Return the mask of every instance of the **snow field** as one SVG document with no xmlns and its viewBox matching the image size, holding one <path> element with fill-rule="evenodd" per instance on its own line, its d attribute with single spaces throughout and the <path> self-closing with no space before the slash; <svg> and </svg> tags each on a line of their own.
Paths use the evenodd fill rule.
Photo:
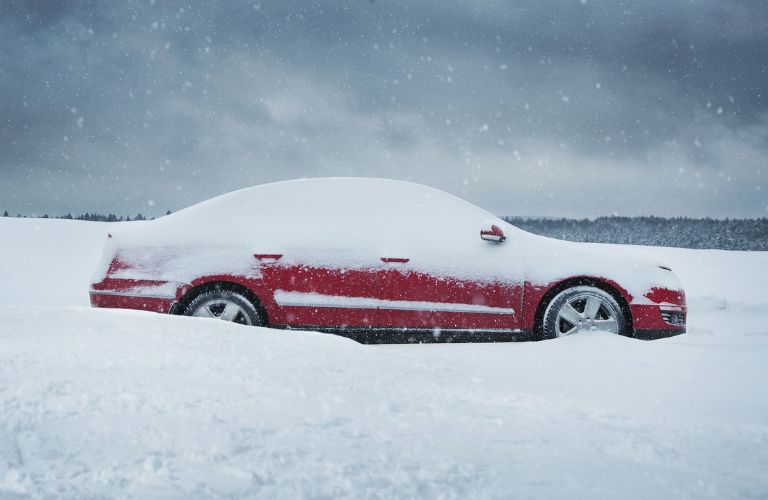
<svg viewBox="0 0 768 500">
<path fill-rule="evenodd" d="M 341 338 L 313 333 L 289 333 L 204 320 L 131 311 L 93 310 L 88 307 L 87 284 L 109 224 L 0 218 L 0 497 L 263 498 L 762 498 L 768 496 L 768 405 L 764 383 L 768 376 L 768 328 L 761 319 L 767 314 L 768 253 L 756 253 L 634 248 L 665 259 L 681 277 L 689 297 L 691 334 L 648 343 L 599 333 L 538 343 L 366 346 Z"/>
</svg>

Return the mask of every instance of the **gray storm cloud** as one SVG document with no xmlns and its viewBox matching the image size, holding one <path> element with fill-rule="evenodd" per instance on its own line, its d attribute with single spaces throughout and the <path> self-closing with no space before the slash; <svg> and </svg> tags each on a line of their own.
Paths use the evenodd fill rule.
<svg viewBox="0 0 768 500">
<path fill-rule="evenodd" d="M 0 210 L 28 213 L 93 211 L 160 214 L 236 188 L 288 178 L 339 175 L 382 176 L 426 183 L 464 197 L 499 214 L 590 216 L 612 213 L 707 216 L 768 216 L 768 109 L 768 4 L 762 1 L 682 1 L 395 2 L 380 0 L 347 2 L 262 1 L 258 2 L 2 2 L 0 15 Z"/>
</svg>

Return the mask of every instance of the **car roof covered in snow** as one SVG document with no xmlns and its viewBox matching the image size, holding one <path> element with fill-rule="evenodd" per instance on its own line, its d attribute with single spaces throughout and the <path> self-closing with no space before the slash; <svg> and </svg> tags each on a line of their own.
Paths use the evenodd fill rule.
<svg viewBox="0 0 768 500">
<path fill-rule="evenodd" d="M 228 245 L 233 244 L 291 246 L 319 245 L 334 246 L 379 246 L 395 237 L 416 240 L 453 240 L 466 237 L 475 241 L 483 224 L 503 222 L 495 216 L 460 198 L 433 188 L 409 182 L 384 179 L 343 177 L 304 179 L 276 182 L 243 189 L 219 196 L 153 221 L 124 228 L 118 236 L 121 243 L 128 245 L 202 245 L 207 244 Z"/>
</svg>

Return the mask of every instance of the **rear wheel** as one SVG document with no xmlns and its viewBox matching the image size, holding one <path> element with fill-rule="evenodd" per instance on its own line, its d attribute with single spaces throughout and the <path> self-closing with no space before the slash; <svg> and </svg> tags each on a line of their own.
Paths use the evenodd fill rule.
<svg viewBox="0 0 768 500">
<path fill-rule="evenodd" d="M 625 335 L 627 330 L 627 322 L 620 306 L 611 294 L 599 288 L 588 286 L 577 286 L 563 291 L 556 295 L 547 307 L 543 319 L 542 330 L 545 338 L 553 338 L 566 336 L 587 331 L 603 331 L 616 334 Z"/>
<path fill-rule="evenodd" d="M 202 293 L 193 299 L 184 309 L 183 314 L 188 316 L 213 318 L 245 325 L 259 326 L 264 324 L 256 308 L 248 299 L 236 292 L 229 290 L 211 290 Z"/>
</svg>

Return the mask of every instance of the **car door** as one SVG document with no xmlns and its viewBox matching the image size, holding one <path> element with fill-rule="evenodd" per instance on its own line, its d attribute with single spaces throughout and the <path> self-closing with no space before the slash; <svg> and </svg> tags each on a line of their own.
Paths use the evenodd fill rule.
<svg viewBox="0 0 768 500">
<path fill-rule="evenodd" d="M 276 325 L 307 329 L 317 329 L 325 331 L 338 331 L 366 329 L 376 325 L 378 312 L 376 302 L 372 300 L 377 284 L 377 278 L 374 266 L 338 263 L 327 265 L 318 264 L 316 259 L 302 259 L 300 255 L 291 255 L 287 252 L 274 261 L 261 266 L 262 279 L 272 292 L 275 303 L 279 308 L 285 325 Z M 275 257 L 268 254 L 266 259 Z"/>
<path fill-rule="evenodd" d="M 399 248 L 382 257 L 379 279 L 379 327 L 387 329 L 415 329 L 475 334 L 511 332 L 520 327 L 520 311 L 522 303 L 523 276 L 520 256 L 515 252 L 515 237 L 502 242 L 484 241 L 479 237 L 484 224 L 480 221 L 463 227 L 453 227 L 442 224 L 435 226 L 425 222 L 418 231 L 409 231 L 411 236 L 401 241 Z"/>
</svg>

